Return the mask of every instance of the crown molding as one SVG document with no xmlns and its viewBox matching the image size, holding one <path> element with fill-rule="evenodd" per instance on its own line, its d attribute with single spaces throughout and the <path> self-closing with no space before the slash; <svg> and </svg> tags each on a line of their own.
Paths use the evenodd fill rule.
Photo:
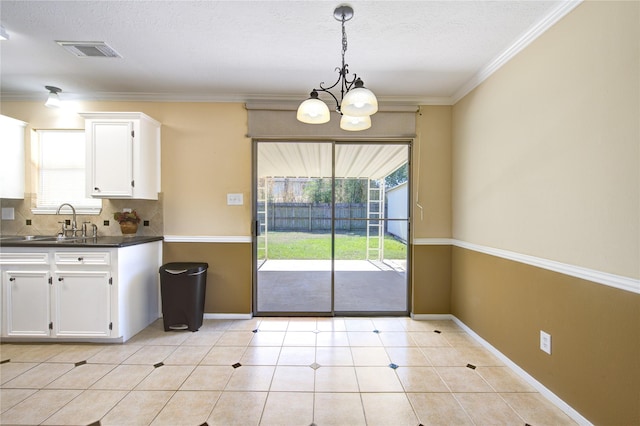
<svg viewBox="0 0 640 426">
<path fill-rule="evenodd" d="M 478 71 L 475 75 L 459 88 L 449 99 L 449 104 L 452 105 L 456 103 L 478 86 L 530 44 L 554 25 L 575 8 L 582 3 L 583 0 L 569 0 L 561 3 L 555 8 L 543 19 L 538 22 L 522 35 L 511 45 Z"/>
<path fill-rule="evenodd" d="M 60 95 L 62 102 L 71 101 L 107 101 L 130 102 L 161 102 L 246 103 L 250 105 L 258 105 L 262 104 L 273 105 L 279 104 L 279 109 L 291 109 L 296 110 L 300 102 L 304 100 L 304 96 L 288 95 L 228 94 L 151 93 L 133 92 L 103 92 L 84 94 L 66 92 Z M 408 107 L 417 107 L 421 105 L 451 105 L 449 97 L 383 96 L 378 96 L 380 107 L 386 111 L 404 110 Z M 2 93 L 2 101 L 25 102 L 45 102 L 46 98 L 41 93 L 23 92 L 21 93 Z"/>
<path fill-rule="evenodd" d="M 387 104 L 450 106 L 456 103 L 483 82 L 537 38 L 544 33 L 575 8 L 584 0 L 567 0 L 560 3 L 541 20 L 531 27 L 512 44 L 484 66 L 450 96 L 378 96 L 379 103 Z M 99 92 L 87 94 L 80 94 L 63 92 L 60 100 L 113 101 L 134 102 L 138 101 L 153 102 L 205 102 L 238 103 L 261 101 L 279 102 L 284 101 L 301 102 L 305 96 L 295 95 L 269 94 L 229 94 L 159 93 L 125 92 Z M 1 94 L 3 101 L 45 101 L 44 93 L 37 92 L 5 93 Z"/>
</svg>

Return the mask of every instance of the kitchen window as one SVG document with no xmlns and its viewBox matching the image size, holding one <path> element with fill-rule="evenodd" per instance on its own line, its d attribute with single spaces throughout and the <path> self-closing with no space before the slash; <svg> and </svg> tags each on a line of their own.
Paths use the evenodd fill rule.
<svg viewBox="0 0 640 426">
<path fill-rule="evenodd" d="M 59 206 L 64 203 L 70 203 L 75 207 L 78 214 L 99 214 L 102 206 L 102 200 L 86 197 L 85 170 L 85 132 L 81 130 L 36 130 L 32 146 L 33 160 L 37 167 L 37 197 L 36 206 L 32 211 L 36 214 L 55 214 Z"/>
</svg>

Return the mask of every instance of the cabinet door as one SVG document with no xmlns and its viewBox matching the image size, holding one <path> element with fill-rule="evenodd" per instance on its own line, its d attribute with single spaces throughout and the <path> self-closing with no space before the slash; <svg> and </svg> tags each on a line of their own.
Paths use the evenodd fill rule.
<svg viewBox="0 0 640 426">
<path fill-rule="evenodd" d="M 118 198 L 131 198 L 133 194 L 133 137 L 134 123 L 130 121 L 88 121 L 88 137 L 90 146 L 88 150 L 89 190 L 89 194 L 93 197 Z"/>
<path fill-rule="evenodd" d="M 54 278 L 55 300 L 55 311 L 54 328 L 56 336 L 63 337 L 109 337 L 111 325 L 110 315 L 111 307 L 111 298 L 110 271 L 56 271 Z"/>
<path fill-rule="evenodd" d="M 25 190 L 25 153 L 24 140 L 26 123 L 4 116 L 0 115 L 0 198 L 24 199 Z"/>
<path fill-rule="evenodd" d="M 7 336 L 50 336 L 50 275 L 48 271 L 5 271 L 3 279 L 6 284 Z"/>
</svg>

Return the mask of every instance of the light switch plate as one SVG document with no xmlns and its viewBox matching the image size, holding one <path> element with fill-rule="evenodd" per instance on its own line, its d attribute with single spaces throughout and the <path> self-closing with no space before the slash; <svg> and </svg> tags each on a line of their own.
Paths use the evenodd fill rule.
<svg viewBox="0 0 640 426">
<path fill-rule="evenodd" d="M 227 205 L 243 205 L 243 194 L 241 193 L 228 193 L 227 196 Z"/>
<path fill-rule="evenodd" d="M 7 207 L 1 209 L 1 216 L 2 220 L 14 220 L 15 218 L 15 211 L 13 207 Z"/>
</svg>

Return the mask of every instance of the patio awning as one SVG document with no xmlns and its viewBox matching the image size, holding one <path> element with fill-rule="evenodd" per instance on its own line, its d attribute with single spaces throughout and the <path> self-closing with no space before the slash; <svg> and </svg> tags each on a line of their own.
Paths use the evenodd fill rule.
<svg viewBox="0 0 640 426">
<path fill-rule="evenodd" d="M 330 143 L 305 142 L 263 142 L 258 145 L 258 177 L 287 177 L 324 178 L 331 177 L 332 167 L 332 151 Z M 357 178 L 382 179 L 403 165 L 408 160 L 408 146 L 404 144 L 382 143 L 363 144 L 336 144 L 335 178 Z"/>
</svg>

